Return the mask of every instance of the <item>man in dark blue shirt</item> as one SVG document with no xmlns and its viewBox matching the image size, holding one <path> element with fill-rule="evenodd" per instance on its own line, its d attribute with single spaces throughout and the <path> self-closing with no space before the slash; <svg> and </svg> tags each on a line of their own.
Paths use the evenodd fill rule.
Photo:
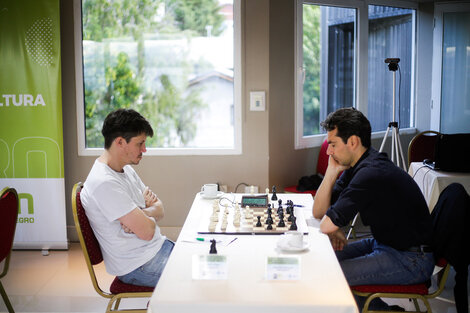
<svg viewBox="0 0 470 313">
<path fill-rule="evenodd" d="M 391 162 L 385 153 L 380 153 L 371 147 L 371 126 L 366 117 L 354 108 L 344 108 L 331 113 L 321 125 L 327 132 L 329 163 L 324 179 L 316 194 L 313 209 L 314 218 L 322 219 L 320 227 L 321 231 L 329 236 L 349 285 L 385 284 L 407 284 L 420 283 L 430 279 L 434 266 L 434 259 L 429 247 L 432 233 L 432 224 L 428 208 L 421 192 L 411 176 Z M 358 212 L 364 225 L 370 226 L 373 238 L 347 243 L 344 234 L 340 228 L 347 225 Z M 379 298 L 372 301 L 369 309 L 388 310 L 388 305 Z M 355 297 L 361 310 L 364 298 Z M 336 179 L 342 171 L 341 177 Z"/>
</svg>

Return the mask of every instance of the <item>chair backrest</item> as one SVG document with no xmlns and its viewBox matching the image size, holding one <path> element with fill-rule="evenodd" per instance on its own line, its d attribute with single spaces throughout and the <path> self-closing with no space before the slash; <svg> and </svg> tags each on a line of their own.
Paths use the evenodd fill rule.
<svg viewBox="0 0 470 313">
<path fill-rule="evenodd" d="M 325 175 L 328 165 L 328 161 L 329 157 L 327 154 L 328 144 L 327 140 L 325 140 L 322 145 L 319 153 L 317 165 L 316 171 L 317 169 L 317 174 Z"/>
<path fill-rule="evenodd" d="M 108 298 L 112 296 L 111 294 L 106 292 L 99 286 L 93 266 L 102 262 L 103 258 L 100 246 L 87 217 L 80 199 L 80 194 L 83 184 L 80 182 L 75 184 L 72 191 L 72 208 L 74 220 L 79 239 L 82 249 L 92 282 L 96 291 L 101 295 Z"/>
<path fill-rule="evenodd" d="M 433 131 L 424 131 L 417 134 L 410 142 L 408 149 L 408 166 L 412 162 L 421 162 L 425 159 L 430 159 L 428 160 L 434 161 L 435 147 L 438 138 L 439 132 Z"/>
<path fill-rule="evenodd" d="M 2 277 L 8 272 L 9 259 L 13 243 L 16 228 L 19 204 L 18 196 L 15 189 L 6 187 L 1 191 L 0 200 L 0 262 L 5 261 L 2 274 L 0 274 L 0 277 Z"/>
<path fill-rule="evenodd" d="M 469 263 L 469 252 L 463 247 L 467 246 L 467 234 L 465 230 L 468 226 L 470 213 L 470 197 L 463 186 L 458 183 L 452 183 L 442 191 L 436 204 L 431 214 L 433 223 L 433 249 L 436 258 L 444 258 L 452 265 L 456 265 L 465 262 Z"/>
</svg>

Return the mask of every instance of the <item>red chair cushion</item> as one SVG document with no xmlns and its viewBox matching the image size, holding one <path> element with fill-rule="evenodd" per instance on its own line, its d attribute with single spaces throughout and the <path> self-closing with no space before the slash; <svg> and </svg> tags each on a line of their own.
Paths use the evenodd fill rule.
<svg viewBox="0 0 470 313">
<path fill-rule="evenodd" d="M 327 140 L 325 140 L 322 145 L 320 150 L 317 165 L 317 173 L 320 174 L 325 175 L 328 165 L 329 156 L 327 154 L 328 144 Z"/>
<path fill-rule="evenodd" d="M 315 196 L 316 192 L 316 190 L 312 190 L 300 191 L 297 190 L 297 185 L 293 186 L 286 187 L 284 188 L 284 192 L 293 193 L 309 193 L 313 195 L 311 196 Z"/>
<path fill-rule="evenodd" d="M 150 287 L 135 285 L 125 283 L 121 281 L 116 277 L 112 283 L 110 287 L 110 292 L 113 294 L 117 294 L 127 292 L 153 292 L 154 288 L 155 287 Z"/>
<path fill-rule="evenodd" d="M 405 285 L 365 285 L 351 286 L 351 289 L 356 291 L 370 293 L 408 293 L 424 295 L 428 294 L 428 288 L 426 284 L 422 283 L 423 284 Z"/>
<path fill-rule="evenodd" d="M 85 211 L 81 203 L 80 196 L 80 192 L 77 192 L 76 198 L 77 214 L 82 233 L 85 241 L 86 248 L 90 258 L 92 265 L 96 265 L 102 262 L 103 258 L 100 246 L 95 236 L 85 212 Z"/>
</svg>

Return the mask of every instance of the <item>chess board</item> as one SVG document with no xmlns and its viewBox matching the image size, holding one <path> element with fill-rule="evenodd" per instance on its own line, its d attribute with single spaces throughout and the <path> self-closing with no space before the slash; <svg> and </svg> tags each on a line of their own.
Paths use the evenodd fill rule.
<svg viewBox="0 0 470 313">
<path fill-rule="evenodd" d="M 199 234 L 277 234 L 282 234 L 290 230 L 292 222 L 287 220 L 290 215 L 286 213 L 286 208 L 283 209 L 285 227 L 278 227 L 280 220 L 277 208 L 273 209 L 271 215 L 273 222 L 271 225 L 272 229 L 269 229 L 266 222 L 268 218 L 267 208 L 247 208 L 224 206 L 217 204 L 218 208 L 217 210 L 215 201 L 211 208 L 204 211 L 202 215 L 201 222 L 198 229 Z M 293 207 L 294 215 L 296 219 L 297 230 L 302 232 L 308 235 L 308 228 L 301 208 Z M 258 222 L 258 216 L 261 226 L 257 226 Z"/>
</svg>

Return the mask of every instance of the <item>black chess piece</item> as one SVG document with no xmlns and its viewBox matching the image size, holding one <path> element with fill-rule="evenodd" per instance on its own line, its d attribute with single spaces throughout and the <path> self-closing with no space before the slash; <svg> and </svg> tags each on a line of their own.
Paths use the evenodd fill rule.
<svg viewBox="0 0 470 313">
<path fill-rule="evenodd" d="M 217 254 L 216 245 L 216 241 L 217 240 L 214 239 L 210 240 L 211 244 L 209 254 Z"/>
<path fill-rule="evenodd" d="M 292 207 L 289 211 L 289 217 L 286 219 L 290 222 L 292 222 L 295 217 L 294 213 L 294 209 Z"/>
<path fill-rule="evenodd" d="M 277 196 L 276 192 L 276 188 L 274 185 L 272 188 L 272 195 L 271 200 L 274 201 L 278 199 Z"/>
<path fill-rule="evenodd" d="M 266 219 L 266 224 L 272 224 L 273 222 L 273 221 L 271 213 L 268 213 L 267 220 Z"/>
<path fill-rule="evenodd" d="M 282 207 L 282 199 L 279 199 L 278 202 L 279 207 Z"/>
<path fill-rule="evenodd" d="M 262 227 L 262 224 L 260 218 L 261 220 L 261 216 L 257 216 L 258 222 L 257 220 L 256 227 Z"/>
<path fill-rule="evenodd" d="M 277 209 L 277 213 L 279 216 L 282 212 L 282 215 L 284 213 L 284 209 L 282 207 Z"/>
<path fill-rule="evenodd" d="M 273 224 L 272 220 L 268 223 L 267 230 L 272 230 L 273 229 L 272 224 Z"/>
<path fill-rule="evenodd" d="M 296 217 L 292 215 L 289 217 L 292 218 L 292 223 L 289 229 L 290 230 L 297 230 L 298 226 L 297 228 L 296 221 Z"/>
<path fill-rule="evenodd" d="M 283 214 L 280 214 L 279 217 L 280 219 L 278 224 L 277 227 L 285 227 L 284 217 Z"/>
<path fill-rule="evenodd" d="M 267 212 L 267 214 L 272 214 L 272 211 L 271 207 L 268 207 Z"/>
</svg>

